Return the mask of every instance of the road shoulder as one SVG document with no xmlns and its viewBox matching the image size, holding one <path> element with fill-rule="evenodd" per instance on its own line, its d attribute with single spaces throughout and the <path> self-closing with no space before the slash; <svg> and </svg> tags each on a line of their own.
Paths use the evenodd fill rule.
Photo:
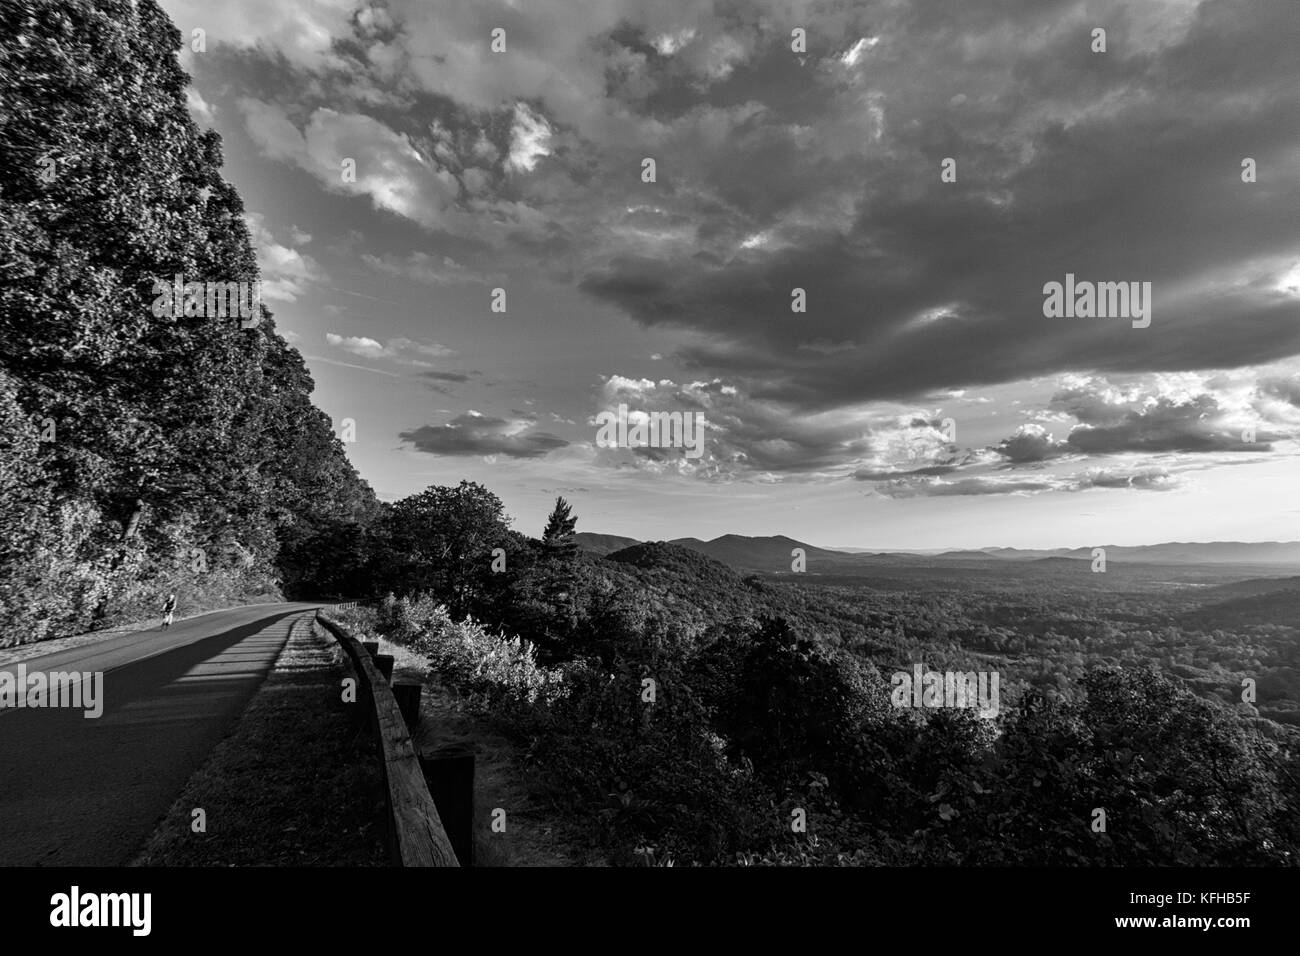
<svg viewBox="0 0 1300 956">
<path fill-rule="evenodd" d="M 141 866 L 385 866 L 382 778 L 368 738 L 354 727 L 340 688 L 347 673 L 337 646 L 312 628 L 313 614 L 304 612 L 295 623 L 282 652 L 235 727 L 194 774 L 131 865 Z M 205 832 L 196 832 L 197 810 L 202 810 Z"/>
</svg>

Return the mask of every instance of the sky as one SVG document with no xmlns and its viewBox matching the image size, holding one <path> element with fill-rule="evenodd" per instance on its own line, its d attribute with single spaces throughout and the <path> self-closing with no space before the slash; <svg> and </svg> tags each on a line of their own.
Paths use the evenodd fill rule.
<svg viewBox="0 0 1300 956">
<path fill-rule="evenodd" d="M 579 529 L 647 539 L 782 534 L 826 548 L 1070 547 L 1179 541 L 1300 539 L 1296 460 L 1300 430 L 1300 84 L 1296 84 L 1300 12 L 1294 0 L 887 0 L 880 2 L 629 0 L 160 0 L 182 34 L 193 118 L 222 134 L 226 176 L 240 190 L 262 273 L 263 300 L 313 373 L 316 401 L 338 427 L 356 422 L 349 458 L 385 501 L 468 478 L 498 494 L 519 531 L 538 535 L 557 494 L 572 502 Z M 704 415 L 703 454 L 670 447 L 599 447 L 597 414 L 618 409 Z M 1130 310 L 1101 317 L 1048 308 L 1049 287 L 1068 279 L 1132 288 Z"/>
</svg>

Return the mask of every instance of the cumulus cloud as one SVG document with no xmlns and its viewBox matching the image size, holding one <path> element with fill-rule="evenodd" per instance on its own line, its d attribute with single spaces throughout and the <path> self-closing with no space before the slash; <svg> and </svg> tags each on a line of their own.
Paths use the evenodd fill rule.
<svg viewBox="0 0 1300 956">
<path fill-rule="evenodd" d="M 511 132 L 509 156 L 506 163 L 512 170 L 528 172 L 533 170 L 541 158 L 550 155 L 549 145 L 552 131 L 545 118 L 534 111 L 526 103 L 519 103 L 515 105 L 513 126 Z"/>
<path fill-rule="evenodd" d="M 1234 398 L 1230 392 L 1216 392 L 1200 379 L 1156 379 L 1144 387 L 1118 388 L 1102 377 L 1082 377 L 1054 394 L 1048 408 L 1074 417 L 1078 422 L 1055 450 L 1065 449 L 1088 455 L 1105 455 L 1125 452 L 1148 453 L 1175 453 L 1256 452 L 1272 450 L 1269 441 L 1280 437 L 1249 403 L 1245 391 Z M 1250 428 L 1252 439 L 1246 442 L 1242 434 Z"/>
<path fill-rule="evenodd" d="M 601 450 L 598 460 L 625 465 L 628 458 L 640 459 L 633 464 L 654 470 L 667 463 L 670 467 L 697 477 L 725 479 L 747 474 L 811 474 L 842 465 L 845 459 L 867 454 L 871 444 L 862 423 L 843 419 L 818 420 L 788 416 L 779 408 L 752 401 L 721 380 L 678 383 L 671 379 L 650 380 L 611 375 L 603 379 L 599 409 L 615 411 L 620 404 L 627 404 L 631 414 L 658 412 L 689 412 L 705 416 L 703 456 L 691 462 L 668 450 L 642 448 L 629 451 Z"/>
<path fill-rule="evenodd" d="M 1300 410 L 1288 401 L 1300 376 L 1277 373 L 1254 379 L 1249 370 L 1227 373 L 1156 375 L 1118 384 L 1102 376 L 1066 376 L 1046 401 L 1037 417 L 1063 425 L 1068 433 L 1059 439 L 1046 425 L 1033 421 L 1020 425 L 1011 436 L 988 448 L 963 450 L 933 442 L 919 455 L 916 439 L 902 431 L 893 436 L 908 450 L 908 461 L 895 452 L 857 470 L 852 477 L 877 484 L 876 493 L 895 498 L 1070 492 L 1094 489 L 1169 490 L 1182 486 L 1188 473 L 1211 466 L 1276 454 L 1284 442 L 1300 434 Z M 1294 446 L 1286 446 L 1286 453 L 1295 454 Z M 1097 462 L 1080 469 L 1080 462 Z"/>
<path fill-rule="evenodd" d="M 249 213 L 244 216 L 256 254 L 262 282 L 262 295 L 267 300 L 293 302 L 326 278 L 323 270 L 313 258 L 275 240 L 262 214 Z M 298 236 L 291 231 L 291 241 L 299 245 Z"/>
<path fill-rule="evenodd" d="M 344 336 L 331 332 L 326 334 L 327 343 L 358 356 L 373 359 L 387 359 L 414 366 L 427 367 L 432 365 L 431 359 L 454 355 L 455 351 L 435 343 L 422 343 L 403 337 L 391 338 L 382 343 L 370 337 Z"/>
<path fill-rule="evenodd" d="M 1043 461 L 1067 453 L 1068 443 L 1056 441 L 1046 428 L 1040 425 L 1031 423 L 1020 426 L 1015 435 L 1003 441 L 997 446 L 996 451 L 1010 461 L 1019 463 Z"/>
<path fill-rule="evenodd" d="M 695 35 L 695 29 L 687 28 L 674 33 L 665 33 L 652 39 L 651 44 L 661 56 L 671 56 L 691 41 Z"/>
<path fill-rule="evenodd" d="M 239 103 L 250 136 L 269 158 L 293 162 L 331 191 L 367 195 L 376 207 L 434 228 L 443 225 L 445 217 L 454 211 L 460 188 L 456 177 L 431 156 L 422 155 L 406 135 L 369 116 L 357 113 L 343 113 L 324 107 L 315 110 L 301 132 L 278 106 L 247 97 Z M 344 163 L 354 164 L 355 182 L 344 180 Z"/>
<path fill-rule="evenodd" d="M 1181 486 L 1184 474 L 1212 463 L 1226 463 L 1244 453 L 1273 454 L 1279 442 L 1296 436 L 1300 421 L 1287 399 L 1297 378 L 1283 375 L 1266 376 L 1254 385 L 1247 374 L 1157 376 L 1120 385 L 1100 376 L 1069 376 L 1049 398 L 1040 416 L 1067 425 L 1067 436 L 1059 440 L 1043 423 L 1022 423 L 1013 435 L 986 449 L 922 456 L 922 463 L 860 468 L 853 476 L 860 480 L 883 483 L 878 492 L 890 497 L 1014 494 L 1101 489 L 1168 490 Z M 1104 462 L 1078 471 L 1043 470 L 1051 465 L 1070 465 L 1093 460 Z"/>
<path fill-rule="evenodd" d="M 777 403 L 763 402 L 720 379 L 687 382 L 608 375 L 603 378 L 596 409 L 614 411 L 621 404 L 627 404 L 630 417 L 657 412 L 693 412 L 703 415 L 706 423 L 702 457 L 684 461 L 675 449 L 597 450 L 596 463 L 620 467 L 636 467 L 654 471 L 670 468 L 695 478 L 724 481 L 745 478 L 768 480 L 852 477 L 868 481 L 908 474 L 940 474 L 973 462 L 980 453 L 958 450 L 950 440 L 943 421 L 929 411 L 908 413 L 885 409 L 852 408 L 816 415 L 797 414 Z M 595 415 L 588 420 L 595 433 Z"/>
</svg>

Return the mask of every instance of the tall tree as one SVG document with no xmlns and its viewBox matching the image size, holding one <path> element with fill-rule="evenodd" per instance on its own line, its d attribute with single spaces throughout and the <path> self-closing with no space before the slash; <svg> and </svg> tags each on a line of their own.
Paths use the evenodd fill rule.
<svg viewBox="0 0 1300 956">
<path fill-rule="evenodd" d="M 453 616 L 476 612 L 490 589 L 494 549 L 509 546 L 509 521 L 499 498 L 477 483 L 462 480 L 457 487 L 435 486 L 401 500 L 388 507 L 384 520 L 388 552 L 384 560 L 381 584 L 397 593 L 430 592 L 446 603 Z"/>
<path fill-rule="evenodd" d="M 571 507 L 562 496 L 558 496 L 543 533 L 543 543 L 549 548 L 565 554 L 570 554 L 576 551 L 577 546 L 573 539 L 577 518 L 571 514 Z"/>
</svg>

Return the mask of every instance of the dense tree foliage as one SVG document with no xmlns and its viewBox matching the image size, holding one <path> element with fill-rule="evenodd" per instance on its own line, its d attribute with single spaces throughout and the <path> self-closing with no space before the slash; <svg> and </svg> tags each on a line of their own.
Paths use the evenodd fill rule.
<svg viewBox="0 0 1300 956">
<path fill-rule="evenodd" d="M 386 586 L 400 593 L 437 592 L 457 616 L 481 610 L 491 603 L 486 599 L 493 591 L 492 551 L 513 542 L 501 500 L 477 483 L 463 481 L 456 487 L 432 487 L 384 508 L 379 537 L 378 574 Z"/>
<path fill-rule="evenodd" d="M 0 7 L 0 71 L 6 92 L 0 103 L 0 413 L 4 420 L 0 560 L 0 618 L 10 639 L 36 639 L 151 610 L 157 591 L 177 590 L 185 608 L 264 593 L 315 591 L 321 566 L 343 567 L 375 500 L 348 462 L 326 416 L 310 404 L 311 377 L 264 310 L 260 322 L 227 317 L 160 317 L 154 314 L 155 281 L 256 282 L 258 273 L 239 197 L 222 177 L 220 137 L 195 127 L 185 104 L 186 75 L 176 63 L 181 36 L 152 0 L 43 0 Z"/>
</svg>

